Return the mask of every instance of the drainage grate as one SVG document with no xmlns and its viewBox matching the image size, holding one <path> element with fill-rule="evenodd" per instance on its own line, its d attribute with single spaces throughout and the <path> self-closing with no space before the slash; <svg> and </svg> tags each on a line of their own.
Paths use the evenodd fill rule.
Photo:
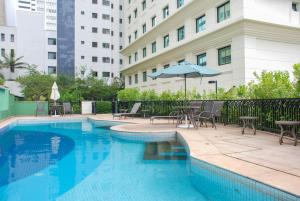
<svg viewBox="0 0 300 201">
<path fill-rule="evenodd" d="M 150 142 L 145 144 L 144 156 L 144 160 L 186 160 L 187 156 L 187 152 L 185 150 L 184 146 L 177 141 L 163 141 L 161 142 Z"/>
</svg>

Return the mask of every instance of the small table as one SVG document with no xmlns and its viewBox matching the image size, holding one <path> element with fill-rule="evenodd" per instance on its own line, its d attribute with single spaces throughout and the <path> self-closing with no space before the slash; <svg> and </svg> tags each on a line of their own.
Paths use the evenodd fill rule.
<svg viewBox="0 0 300 201">
<path fill-rule="evenodd" d="M 281 133 L 279 141 L 280 145 L 283 143 L 283 137 L 285 134 L 292 135 L 294 138 L 294 146 L 298 145 L 297 144 L 297 134 L 296 130 L 297 126 L 300 126 L 300 121 L 275 121 L 275 124 L 279 126 L 281 129 Z"/>
<path fill-rule="evenodd" d="M 55 115 L 53 116 L 62 115 L 63 105 L 57 104 L 53 104 L 55 105 L 50 105 L 51 116 L 52 115 L 54 114 Z"/>
<path fill-rule="evenodd" d="M 198 109 L 201 107 L 199 106 L 181 106 L 176 108 L 179 109 L 181 114 L 184 115 L 185 123 L 180 125 L 177 125 L 177 127 L 182 128 L 192 128 L 196 127 L 196 124 L 192 118 L 192 112 L 194 109 Z M 192 126 L 189 122 L 188 124 L 188 119 L 192 121 L 193 125 Z"/>
<path fill-rule="evenodd" d="M 146 118 L 146 113 L 150 111 L 151 110 L 146 109 L 142 109 L 144 110 L 141 110 L 143 114 L 143 117 Z"/>
<path fill-rule="evenodd" d="M 240 120 L 242 120 L 243 123 L 242 134 L 246 133 L 245 132 L 245 128 L 247 127 L 252 128 L 253 132 L 253 136 L 254 135 L 256 134 L 256 130 L 255 123 L 258 118 L 253 116 L 242 116 L 241 115 Z"/>
</svg>

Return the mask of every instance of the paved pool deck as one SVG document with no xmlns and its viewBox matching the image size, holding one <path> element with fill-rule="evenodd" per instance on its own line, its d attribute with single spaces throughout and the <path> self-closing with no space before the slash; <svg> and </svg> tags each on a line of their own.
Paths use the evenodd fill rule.
<svg viewBox="0 0 300 201">
<path fill-rule="evenodd" d="M 229 125 L 226 126 L 219 124 L 216 130 L 210 127 L 206 128 L 202 127 L 198 129 L 191 128 L 187 129 L 176 128 L 175 124 L 169 123 L 165 120 L 157 120 L 151 125 L 149 119 L 136 118 L 132 119 L 131 118 L 119 120 L 118 118 L 113 120 L 112 115 L 106 115 L 83 116 L 79 115 L 65 116 L 66 119 L 88 117 L 95 120 L 109 120 L 126 122 L 127 124 L 118 125 L 111 128 L 123 132 L 134 132 L 143 135 L 143 133 L 151 133 L 154 135 L 158 135 L 163 132 L 178 132 L 184 139 L 189 147 L 191 156 L 197 159 L 202 160 L 215 165 L 232 171 L 245 176 L 300 196 L 300 142 L 297 146 L 293 146 L 293 142 L 289 139 L 285 139 L 283 144 L 279 145 L 279 137 L 271 133 L 261 131 L 257 131 L 257 135 L 252 135 L 251 130 L 247 130 L 245 135 L 241 135 L 241 127 Z M 0 122 L 0 128 L 19 119 L 25 119 L 30 120 L 41 119 L 41 117 L 14 117 Z M 53 118 L 45 117 L 48 119 L 55 119 Z"/>
</svg>

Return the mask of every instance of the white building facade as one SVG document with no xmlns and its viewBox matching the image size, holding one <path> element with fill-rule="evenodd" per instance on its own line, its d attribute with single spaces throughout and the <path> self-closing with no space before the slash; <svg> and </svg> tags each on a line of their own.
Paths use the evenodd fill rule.
<svg viewBox="0 0 300 201">
<path fill-rule="evenodd" d="M 159 92 L 167 90 L 176 91 L 184 88 L 183 78 L 157 79 L 153 80 L 147 76 L 151 73 L 182 61 L 189 61 L 198 65 L 211 67 L 221 71 L 222 75 L 213 78 L 193 79 L 188 79 L 187 83 L 189 90 L 195 89 L 200 92 L 213 90 L 214 86 L 208 84 L 208 80 L 217 80 L 220 87 L 228 89 L 234 86 L 245 84 L 254 79 L 254 72 L 281 70 L 292 72 L 292 65 L 300 62 L 300 1 L 296 0 L 198 0 L 127 0 L 124 5 L 125 11 L 125 47 L 121 52 L 124 57 L 125 64 L 121 71 L 125 79 L 125 87 L 137 87 L 143 90 L 153 89 Z"/>
</svg>

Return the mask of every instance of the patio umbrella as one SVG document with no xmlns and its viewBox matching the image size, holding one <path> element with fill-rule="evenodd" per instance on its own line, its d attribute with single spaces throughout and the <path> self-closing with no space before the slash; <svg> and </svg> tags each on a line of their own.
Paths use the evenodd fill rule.
<svg viewBox="0 0 300 201">
<path fill-rule="evenodd" d="M 195 64 L 188 62 L 182 62 L 184 63 L 177 64 L 165 69 L 163 69 L 154 73 L 150 74 L 149 77 L 154 78 L 165 78 L 180 77 L 184 78 L 185 84 L 185 99 L 186 97 L 186 78 L 208 77 L 211 77 L 216 76 L 221 74 L 219 71 L 208 67 L 203 66 L 199 66 Z"/>
<path fill-rule="evenodd" d="M 60 98 L 60 94 L 58 90 L 58 87 L 55 81 L 53 84 L 51 93 L 50 98 L 52 100 L 54 100 L 55 105 L 56 103 L 56 101 Z"/>
</svg>

